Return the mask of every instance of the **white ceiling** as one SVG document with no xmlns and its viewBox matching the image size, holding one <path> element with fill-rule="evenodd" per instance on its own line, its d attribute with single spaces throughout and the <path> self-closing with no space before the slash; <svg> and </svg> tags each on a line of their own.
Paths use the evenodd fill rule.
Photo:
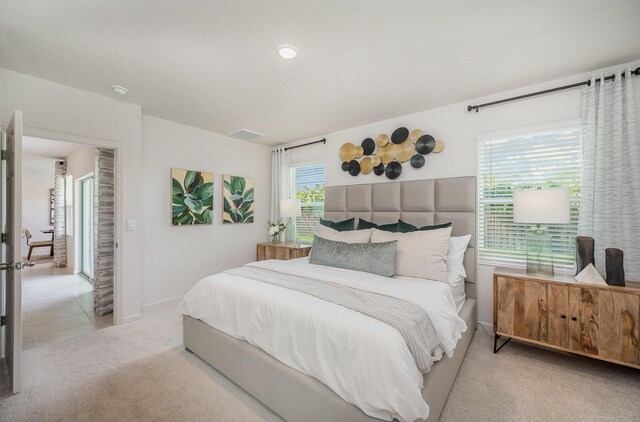
<svg viewBox="0 0 640 422">
<path fill-rule="evenodd" d="M 144 113 L 223 133 L 242 127 L 269 135 L 257 142 L 277 144 L 305 138 L 640 58 L 640 0 L 595 1 L 579 0 L 502 1 L 498 0 L 423 1 L 357 0 L 223 1 L 199 0 L 21 1 L 0 0 L 0 66 L 113 97 L 110 86 L 118 83 L 130 89 L 125 101 L 141 104 Z M 274 48 L 283 43 L 295 44 L 300 52 L 294 61 L 279 59 Z"/>
<path fill-rule="evenodd" d="M 80 144 L 46 139 L 26 136 L 23 136 L 23 152 L 24 156 L 33 155 L 55 159 L 65 159 L 74 152 L 83 146 Z"/>
</svg>

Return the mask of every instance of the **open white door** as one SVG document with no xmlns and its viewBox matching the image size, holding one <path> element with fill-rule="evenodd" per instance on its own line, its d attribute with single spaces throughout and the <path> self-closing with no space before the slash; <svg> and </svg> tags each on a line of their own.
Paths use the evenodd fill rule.
<svg viewBox="0 0 640 422">
<path fill-rule="evenodd" d="M 21 385 L 22 323 L 21 319 L 22 305 L 21 301 L 22 297 L 21 270 L 24 265 L 34 265 L 27 262 L 22 262 L 22 154 L 22 136 L 23 124 L 21 111 L 16 110 L 7 129 L 6 136 L 6 150 L 3 154 L 2 166 L 6 166 L 6 188 L 2 190 L 5 196 L 6 209 L 0 211 L 5 213 L 6 219 L 6 225 L 3 235 L 6 241 L 5 251 L 0 268 L 5 274 L 6 286 L 6 314 L 4 318 L 5 325 L 6 347 L 5 354 L 11 380 L 13 393 L 19 393 Z"/>
</svg>

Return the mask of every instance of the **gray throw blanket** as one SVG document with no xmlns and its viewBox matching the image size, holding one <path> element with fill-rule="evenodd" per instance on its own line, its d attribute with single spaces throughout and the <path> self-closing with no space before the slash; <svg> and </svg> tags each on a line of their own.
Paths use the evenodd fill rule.
<svg viewBox="0 0 640 422">
<path fill-rule="evenodd" d="M 431 320 L 423 308 L 413 303 L 397 298 L 354 288 L 335 283 L 280 272 L 262 268 L 246 266 L 226 271 L 225 273 L 301 292 L 344 307 L 376 319 L 393 327 L 401 334 L 414 358 L 418 369 L 423 373 L 428 372 L 433 362 L 433 354 L 439 343 L 436 333 Z"/>
</svg>

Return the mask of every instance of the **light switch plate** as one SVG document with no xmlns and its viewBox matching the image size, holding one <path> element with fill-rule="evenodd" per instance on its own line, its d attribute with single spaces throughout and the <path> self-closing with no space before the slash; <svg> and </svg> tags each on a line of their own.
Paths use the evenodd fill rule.
<svg viewBox="0 0 640 422">
<path fill-rule="evenodd" d="M 126 228 L 127 226 L 127 231 L 134 231 L 136 228 L 136 220 L 132 219 L 129 219 L 128 218 Z"/>
</svg>

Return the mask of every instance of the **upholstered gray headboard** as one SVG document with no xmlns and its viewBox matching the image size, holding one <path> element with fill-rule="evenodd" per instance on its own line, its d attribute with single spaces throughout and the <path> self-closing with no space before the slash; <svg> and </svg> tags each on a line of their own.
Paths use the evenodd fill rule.
<svg viewBox="0 0 640 422">
<path fill-rule="evenodd" d="M 472 236 L 465 257 L 465 268 L 467 275 L 466 283 L 476 283 L 476 177 L 464 177 L 354 185 L 325 187 L 325 218 L 334 221 L 355 217 L 381 224 L 394 222 L 399 219 L 418 226 L 453 222 L 452 236 L 459 236 L 468 234 Z M 475 286 L 467 285 L 467 295 L 475 298 Z"/>
</svg>

